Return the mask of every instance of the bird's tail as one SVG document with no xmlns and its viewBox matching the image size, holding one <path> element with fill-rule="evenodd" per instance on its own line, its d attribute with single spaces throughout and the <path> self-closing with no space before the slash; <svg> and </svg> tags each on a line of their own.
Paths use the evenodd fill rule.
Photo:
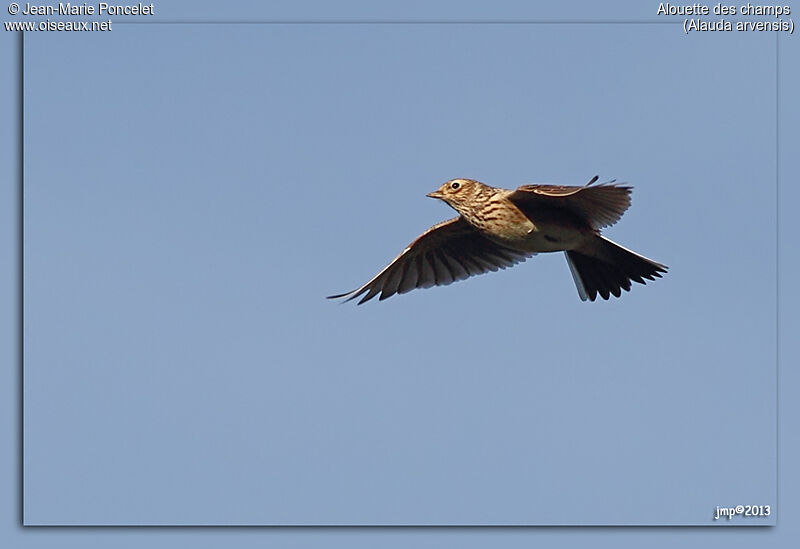
<svg viewBox="0 0 800 549">
<path fill-rule="evenodd" d="M 594 301 L 599 293 L 606 301 L 611 294 L 619 298 L 621 290 L 630 291 L 632 280 L 645 285 L 645 279 L 654 280 L 661 277 L 661 273 L 666 273 L 667 267 L 629 250 L 597 234 L 588 244 L 577 249 L 566 251 L 567 260 L 581 299 Z"/>
</svg>

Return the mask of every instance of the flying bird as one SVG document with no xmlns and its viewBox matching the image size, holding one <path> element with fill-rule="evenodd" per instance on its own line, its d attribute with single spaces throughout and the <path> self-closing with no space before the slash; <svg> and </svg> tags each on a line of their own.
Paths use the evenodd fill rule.
<svg viewBox="0 0 800 549">
<path fill-rule="evenodd" d="M 623 247 L 602 236 L 600 230 L 617 222 L 630 205 L 631 186 L 609 182 L 598 185 L 596 175 L 585 186 L 523 185 L 514 190 L 493 187 L 471 179 L 451 179 L 426 196 L 442 200 L 458 212 L 459 216 L 432 226 L 404 249 L 391 263 L 361 287 L 343 294 L 329 296 L 329 299 L 345 298 L 349 301 L 364 295 L 357 304 L 362 304 L 380 294 L 380 300 L 418 288 L 441 286 L 476 275 L 513 266 L 538 253 L 563 251 L 581 299 L 592 301 L 599 295 L 607 301 L 611 295 L 619 298 L 622 290 L 630 291 L 632 280 L 642 284 L 666 273 L 667 267 Z"/>
</svg>

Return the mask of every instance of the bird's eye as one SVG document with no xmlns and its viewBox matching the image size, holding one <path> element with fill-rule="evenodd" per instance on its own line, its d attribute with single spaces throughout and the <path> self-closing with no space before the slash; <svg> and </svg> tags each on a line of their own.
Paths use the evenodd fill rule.
<svg viewBox="0 0 800 549">
<path fill-rule="evenodd" d="M 456 190 L 460 187 L 460 183 L 458 182 L 454 182 L 450 184 L 452 189 Z"/>
</svg>

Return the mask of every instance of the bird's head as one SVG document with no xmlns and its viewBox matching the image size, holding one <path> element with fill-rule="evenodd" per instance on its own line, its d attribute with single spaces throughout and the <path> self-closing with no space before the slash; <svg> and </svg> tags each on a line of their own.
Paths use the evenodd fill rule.
<svg viewBox="0 0 800 549">
<path fill-rule="evenodd" d="M 492 189 L 476 180 L 459 178 L 450 180 L 441 185 L 436 191 L 427 194 L 428 197 L 439 199 L 445 202 L 461 214 L 469 205 L 473 204 L 478 200 L 480 196 Z"/>
</svg>

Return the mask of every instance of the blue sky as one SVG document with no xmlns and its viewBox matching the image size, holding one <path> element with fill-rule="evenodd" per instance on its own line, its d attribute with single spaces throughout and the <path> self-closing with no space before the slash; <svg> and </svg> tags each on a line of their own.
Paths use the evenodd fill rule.
<svg viewBox="0 0 800 549">
<path fill-rule="evenodd" d="M 774 62 L 773 35 L 689 35 L 664 25 L 335 25 L 181 26 L 126 25 L 105 36 L 41 34 L 26 37 L 25 285 L 25 518 L 30 524 L 709 524 L 715 505 L 775 502 L 775 235 Z M 633 207 L 607 236 L 672 267 L 665 278 L 608 303 L 580 303 L 562 255 L 541 255 L 512 270 L 357 308 L 324 301 L 323 296 L 355 287 L 375 273 L 421 231 L 452 213 L 423 195 L 451 177 L 472 177 L 506 188 L 533 182 L 580 184 L 596 173 L 634 184 Z"/>
</svg>

